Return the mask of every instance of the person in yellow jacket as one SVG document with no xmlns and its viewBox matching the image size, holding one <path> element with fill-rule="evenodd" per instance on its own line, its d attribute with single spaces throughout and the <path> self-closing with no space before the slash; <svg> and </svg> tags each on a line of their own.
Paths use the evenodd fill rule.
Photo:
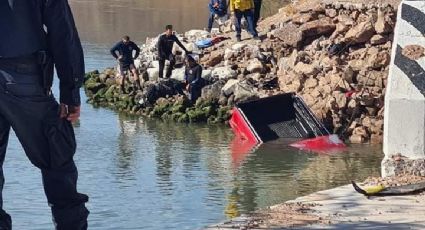
<svg viewBox="0 0 425 230">
<path fill-rule="evenodd" d="M 241 23 L 242 17 L 246 17 L 245 18 L 248 24 L 248 31 L 250 32 L 254 39 L 259 40 L 258 34 L 254 25 L 254 9 L 255 5 L 253 0 L 230 0 L 230 10 L 235 17 L 236 18 L 235 23 L 236 31 L 236 35 L 237 41 L 241 41 Z"/>
</svg>

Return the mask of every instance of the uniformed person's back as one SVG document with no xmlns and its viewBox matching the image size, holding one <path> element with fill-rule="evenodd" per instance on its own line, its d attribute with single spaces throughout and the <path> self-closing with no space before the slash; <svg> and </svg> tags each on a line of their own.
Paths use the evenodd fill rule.
<svg viewBox="0 0 425 230">
<path fill-rule="evenodd" d="M 5 57 L 13 57 L 27 55 L 46 48 L 45 35 L 42 19 L 42 8 L 41 0 L 14 0 L 12 1 L 4 0 L 0 2 L 0 23 L 0 30 L 2 35 L 0 37 L 0 56 Z"/>
<path fill-rule="evenodd" d="M 67 0 L 0 0 L 0 166 L 3 165 L 10 128 L 13 128 L 27 155 L 31 162 L 41 170 L 43 178 L 43 184 L 48 202 L 51 207 L 56 229 L 61 230 L 74 230 L 87 229 L 87 221 L 88 211 L 84 205 L 88 200 L 87 196 L 77 192 L 77 170 L 73 160 L 76 146 L 74 133 L 71 123 L 79 118 L 80 112 L 80 98 L 79 89 L 84 79 L 84 65 L 82 48 L 69 5 Z M 4 182 L 4 176 L 0 167 L 0 229 L 11 230 L 11 218 L 3 209 L 1 190 Z M 60 79 L 60 104 L 55 100 L 50 90 L 53 74 L 53 64 Z"/>
</svg>

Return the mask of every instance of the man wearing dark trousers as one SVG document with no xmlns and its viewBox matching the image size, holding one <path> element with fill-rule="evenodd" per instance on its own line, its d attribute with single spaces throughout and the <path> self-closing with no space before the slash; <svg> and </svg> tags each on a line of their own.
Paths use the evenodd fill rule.
<svg viewBox="0 0 425 230">
<path fill-rule="evenodd" d="M 124 72 L 130 70 L 133 76 L 134 88 L 138 90 L 141 88 L 139 77 L 137 70 L 134 64 L 134 60 L 138 57 L 140 52 L 140 48 L 136 44 L 130 40 L 130 37 L 126 35 L 122 39 L 121 41 L 117 43 L 114 47 L 111 48 L 110 53 L 119 63 L 118 72 L 121 78 L 121 82 L 120 87 L 121 87 L 121 91 L 125 92 L 125 88 L 124 86 L 126 78 Z"/>
<path fill-rule="evenodd" d="M 257 28 L 259 19 L 260 19 L 261 10 L 262 4 L 262 0 L 254 0 L 254 27 Z"/>
<path fill-rule="evenodd" d="M 174 43 L 176 43 L 186 52 L 184 53 L 189 53 L 187 50 L 179 40 L 173 33 L 173 29 L 172 25 L 168 25 L 167 24 L 165 33 L 160 36 L 157 45 L 158 50 L 159 68 L 159 78 L 163 78 L 163 71 L 165 67 L 165 62 L 167 59 L 170 63 L 170 64 L 167 70 L 166 77 L 166 78 L 170 78 L 175 64 L 175 58 L 172 52 L 173 47 Z"/>
<path fill-rule="evenodd" d="M 89 213 L 85 206 L 88 196 L 77 192 L 77 181 L 78 173 L 73 158 L 76 148 L 76 143 L 73 128 L 71 122 L 75 122 L 80 116 L 80 98 L 79 89 L 83 82 L 84 76 L 84 62 L 81 44 L 67 0 L 34 0 L 30 1 L 14 0 L 0 1 L 0 157 L 0 166 L 2 166 L 5 157 L 10 129 L 13 129 L 30 161 L 41 170 L 44 189 L 53 216 L 53 220 L 57 230 L 87 230 L 87 218 Z M 1 194 L 4 183 L 4 177 L 2 167 L 0 167 L 0 229 L 5 230 L 12 229 L 11 217 L 3 209 L 3 198 Z M 55 65 L 60 82 L 60 105 L 55 99 L 50 90 L 53 76 L 53 65 Z"/>
<path fill-rule="evenodd" d="M 186 59 L 185 77 L 186 85 L 186 89 L 190 94 L 190 99 L 193 104 L 196 103 L 197 99 L 201 96 L 202 88 L 204 85 L 204 80 L 202 77 L 202 66 L 198 64 L 194 58 L 190 55 L 188 55 Z"/>
<path fill-rule="evenodd" d="M 234 15 L 235 19 L 236 34 L 236 38 L 238 42 L 241 41 L 241 31 L 242 33 L 241 22 L 243 16 L 246 20 L 248 24 L 248 30 L 251 34 L 255 40 L 260 40 L 258 34 L 254 25 L 254 13 L 253 15 L 254 8 L 254 4 L 253 0 L 230 0 L 230 10 L 233 15 Z"/>
</svg>

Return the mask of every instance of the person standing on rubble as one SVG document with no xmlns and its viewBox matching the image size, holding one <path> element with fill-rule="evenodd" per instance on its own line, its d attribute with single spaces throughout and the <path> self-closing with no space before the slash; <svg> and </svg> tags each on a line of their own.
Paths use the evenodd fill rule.
<svg viewBox="0 0 425 230">
<path fill-rule="evenodd" d="M 170 78 L 176 61 L 175 62 L 175 57 L 172 52 L 173 47 L 175 42 L 176 43 L 184 50 L 186 54 L 190 54 L 187 50 L 177 37 L 173 33 L 173 26 L 171 25 L 167 25 L 165 29 L 166 29 L 165 33 L 160 36 L 158 40 L 157 47 L 158 51 L 159 67 L 159 78 L 163 78 L 163 72 L 165 67 L 165 63 L 167 59 L 170 63 L 166 73 L 166 78 Z"/>
<path fill-rule="evenodd" d="M 236 36 L 237 41 L 240 42 L 241 40 L 241 36 L 242 28 L 241 24 L 242 18 L 243 16 L 245 18 L 248 24 L 248 30 L 251 34 L 255 40 L 260 40 L 260 39 L 254 25 L 254 9 L 255 5 L 253 0 L 230 0 L 230 10 L 232 14 L 233 14 L 235 18 Z"/>
<path fill-rule="evenodd" d="M 201 95 L 202 88 L 204 85 L 204 80 L 202 77 L 202 66 L 198 64 L 194 58 L 190 55 L 188 55 L 186 59 L 185 79 L 186 81 L 186 89 L 190 94 L 190 99 L 192 103 L 196 103 L 196 101 Z"/>
<path fill-rule="evenodd" d="M 210 14 L 208 23 L 208 27 L 207 31 L 210 32 L 211 32 L 215 17 L 223 17 L 227 15 L 227 0 L 210 0 L 209 7 Z"/>
<path fill-rule="evenodd" d="M 130 40 L 130 37 L 126 35 L 122 39 L 122 41 L 118 42 L 115 46 L 111 48 L 110 52 L 113 57 L 119 62 L 118 69 L 118 73 L 120 77 L 121 81 L 120 86 L 122 92 L 125 92 L 126 71 L 131 71 L 133 78 L 134 88 L 137 90 L 141 89 L 140 81 L 138 72 L 134 64 L 134 60 L 138 57 L 140 52 L 140 48 L 136 44 Z"/>
</svg>

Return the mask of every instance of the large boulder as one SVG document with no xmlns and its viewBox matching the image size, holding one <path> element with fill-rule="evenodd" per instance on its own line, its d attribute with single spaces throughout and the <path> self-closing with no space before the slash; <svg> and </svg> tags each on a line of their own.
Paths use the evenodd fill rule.
<svg viewBox="0 0 425 230">
<path fill-rule="evenodd" d="M 150 66 L 148 67 L 152 68 L 156 68 L 159 69 L 159 61 L 157 60 L 150 62 Z"/>
<path fill-rule="evenodd" d="M 159 69 L 157 68 L 148 68 L 147 70 L 148 76 L 150 81 L 154 81 L 158 80 L 159 76 Z"/>
<path fill-rule="evenodd" d="M 190 40 L 196 40 L 194 41 L 201 39 L 206 38 L 211 35 L 210 34 L 209 32 L 202 30 L 190 30 L 185 33 L 184 36 Z"/>
<path fill-rule="evenodd" d="M 247 71 L 250 73 L 259 73 L 263 72 L 263 70 L 264 68 L 262 63 L 257 59 L 253 59 L 248 62 Z"/>
<path fill-rule="evenodd" d="M 379 51 L 379 49 L 375 47 L 371 47 L 368 51 L 367 55 L 366 66 L 371 68 L 378 69 L 388 66 L 391 58 L 389 52 L 385 51 Z"/>
<path fill-rule="evenodd" d="M 388 40 L 385 36 L 378 34 L 375 35 L 371 38 L 370 43 L 373 45 L 378 45 L 385 44 Z"/>
<path fill-rule="evenodd" d="M 296 26 L 294 24 L 288 23 L 289 24 L 285 24 L 282 28 L 278 29 L 274 32 L 274 36 L 278 38 L 281 42 L 284 45 L 297 48 L 301 46 L 303 39 L 303 35 L 301 30 Z"/>
<path fill-rule="evenodd" d="M 179 81 L 185 81 L 185 68 L 178 68 L 173 70 L 171 78 L 174 79 L 178 80 Z"/>
<path fill-rule="evenodd" d="M 237 51 L 234 50 L 229 48 L 226 48 L 225 51 L 224 56 L 224 60 L 228 60 L 237 56 Z"/>
<path fill-rule="evenodd" d="M 207 100 L 218 101 L 220 97 L 221 93 L 221 89 L 222 89 L 224 85 L 224 81 L 218 81 L 210 85 L 205 86 L 202 90 L 202 99 Z"/>
<path fill-rule="evenodd" d="M 311 77 L 309 78 L 305 81 L 304 87 L 309 89 L 310 88 L 314 88 L 318 86 L 318 82 L 316 78 Z"/>
<path fill-rule="evenodd" d="M 197 43 L 191 42 L 190 42 L 186 44 L 185 45 L 186 50 L 190 51 L 188 52 L 196 53 L 200 53 L 201 51 L 196 44 Z"/>
<path fill-rule="evenodd" d="M 234 99 L 236 103 L 245 101 L 249 100 L 258 99 L 258 92 L 256 88 L 246 82 L 239 82 L 236 86 L 234 91 L 235 99 Z"/>
<path fill-rule="evenodd" d="M 246 48 L 247 46 L 247 44 L 243 43 L 237 43 L 232 46 L 232 50 L 239 52 Z"/>
<path fill-rule="evenodd" d="M 326 16 L 333 18 L 337 16 L 338 14 L 338 12 L 334 9 L 326 9 L 325 12 Z"/>
<path fill-rule="evenodd" d="M 226 84 L 225 84 L 221 90 L 225 96 L 229 96 L 234 93 L 235 89 L 237 85 L 240 81 L 236 79 L 232 79 L 228 80 Z"/>
<path fill-rule="evenodd" d="M 207 60 L 205 60 L 204 64 L 207 66 L 213 67 L 217 65 L 223 61 L 224 59 L 224 55 L 222 51 L 223 50 L 219 50 L 212 52 L 208 57 L 207 55 Z"/>
<path fill-rule="evenodd" d="M 284 57 L 280 58 L 279 62 L 278 63 L 279 71 L 288 71 L 294 69 L 295 65 L 297 61 L 298 53 L 295 49 L 289 57 Z"/>
<path fill-rule="evenodd" d="M 218 67 L 213 69 L 212 73 L 212 77 L 218 77 L 220 79 L 226 79 L 235 78 L 237 76 L 237 72 L 229 67 L 230 66 L 225 66 L 223 67 Z"/>
<path fill-rule="evenodd" d="M 295 65 L 294 70 L 295 72 L 299 74 L 303 74 L 307 76 L 311 76 L 315 75 L 320 72 L 318 65 L 315 63 L 311 64 L 307 64 L 302 62 L 299 62 Z"/>
<path fill-rule="evenodd" d="M 208 81 L 210 81 L 212 77 L 212 70 L 208 69 L 204 69 L 202 72 L 202 78 Z"/>
<path fill-rule="evenodd" d="M 346 42 L 348 42 L 352 44 L 356 44 L 368 42 L 372 37 L 375 33 L 374 25 L 373 24 L 371 20 L 367 20 L 358 24 L 347 32 L 344 38 Z"/>
<path fill-rule="evenodd" d="M 292 17 L 292 22 L 295 24 L 302 25 L 310 21 L 317 19 L 317 14 L 316 14 L 312 12 L 307 12 L 309 13 L 301 13 L 297 14 Z"/>
<path fill-rule="evenodd" d="M 305 23 L 300 28 L 303 34 L 304 38 L 315 36 L 313 37 L 318 37 L 321 35 L 331 34 L 336 28 L 336 25 L 334 24 L 330 18 L 321 18 L 321 19 Z"/>
</svg>

